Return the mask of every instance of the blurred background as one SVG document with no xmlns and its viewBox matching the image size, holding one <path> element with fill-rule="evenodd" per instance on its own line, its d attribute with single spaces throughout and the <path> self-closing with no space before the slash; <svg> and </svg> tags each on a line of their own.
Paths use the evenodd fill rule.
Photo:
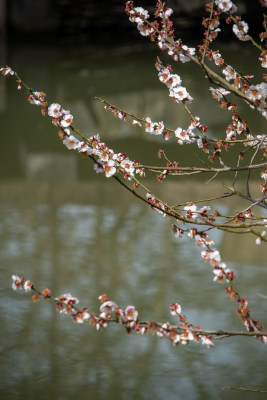
<svg viewBox="0 0 267 400">
<path fill-rule="evenodd" d="M 208 350 L 200 345 L 173 347 L 168 341 L 152 336 L 127 335 L 119 326 L 112 326 L 99 334 L 92 326 L 73 324 L 72 319 L 56 313 L 54 305 L 48 302 L 32 303 L 29 295 L 11 290 L 11 275 L 17 274 L 33 281 L 38 288 L 50 287 L 56 297 L 69 291 L 80 299 L 80 304 L 97 313 L 99 306 L 98 296 L 104 292 L 122 308 L 132 303 L 139 311 L 141 319 L 177 322 L 169 313 L 169 303 L 179 302 L 191 322 L 207 329 L 243 330 L 235 311 L 236 305 L 226 297 L 223 286 L 214 282 L 211 268 L 200 260 L 200 250 L 186 238 L 179 240 L 173 237 L 171 222 L 145 207 L 113 182 L 94 172 L 91 163 L 63 146 L 50 119 L 41 116 L 39 108 L 29 104 L 26 91 L 18 92 L 14 79 L 0 77 L 0 306 L 1 318 L 0 341 L 0 398 L 6 400 L 45 399 L 66 400 L 105 400 L 153 399 L 187 400 L 240 399 L 240 392 L 221 390 L 226 386 L 266 389 L 266 347 L 254 339 L 234 338 L 216 342 L 215 347 Z M 49 103 L 58 102 L 74 115 L 74 126 L 87 135 L 99 133 L 103 141 L 117 152 L 126 152 L 131 159 L 158 164 L 157 149 L 164 149 L 169 158 L 183 165 L 202 164 L 203 155 L 197 149 L 152 137 L 141 128 L 133 127 L 130 118 L 123 122 L 113 118 L 94 97 L 99 96 L 140 117 L 150 116 L 153 121 L 163 121 L 171 129 L 188 126 L 188 115 L 168 97 L 168 91 L 158 80 L 154 66 L 157 55 L 167 64 L 172 61 L 139 34 L 124 12 L 124 1 L 54 0 L 0 0 L 0 65 L 9 64 L 32 89 L 46 92 Z M 266 325 L 267 294 L 266 251 L 252 237 L 210 232 L 224 260 L 237 276 L 237 286 L 240 293 L 248 298 L 252 315 Z M 172 65 L 194 99 L 190 109 L 208 126 L 210 136 L 223 137 L 232 115 L 220 109 L 210 95 L 209 83 L 195 65 L 189 63 Z M 146 182 L 150 189 L 172 205 L 224 193 L 222 183 L 231 184 L 233 177 L 227 175 L 206 185 L 207 178 L 168 180 L 159 185 L 151 175 Z M 167 4 L 173 8 L 177 37 L 181 36 L 189 47 L 201 44 L 204 1 L 170 0 Z M 223 33 L 216 42 L 228 63 L 247 74 L 255 74 L 255 83 L 261 82 L 261 70 L 257 51 L 248 44 L 236 41 L 228 25 L 222 24 Z M 260 6 L 255 1 L 236 1 L 255 34 L 261 30 Z M 238 102 L 240 115 L 249 121 L 254 133 L 263 134 L 266 122 L 244 103 Z M 236 212 L 247 205 L 234 198 L 217 203 L 213 207 L 224 213 Z M 148 7 L 152 13 L 154 1 L 139 1 L 135 5 Z M 254 399 L 255 395 L 244 391 L 242 399 Z M 251 190 L 259 197 L 257 183 L 251 185 Z M 229 164 L 237 162 L 225 153 L 224 157 Z"/>
</svg>

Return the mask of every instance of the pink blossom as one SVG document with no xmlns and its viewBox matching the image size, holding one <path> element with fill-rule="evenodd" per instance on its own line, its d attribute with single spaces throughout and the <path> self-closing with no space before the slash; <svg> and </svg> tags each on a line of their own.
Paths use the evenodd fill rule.
<svg viewBox="0 0 267 400">
<path fill-rule="evenodd" d="M 133 125 L 137 125 L 142 126 L 140 122 L 141 121 L 138 121 L 134 119 L 132 122 Z"/>
<path fill-rule="evenodd" d="M 215 4 L 217 5 L 220 10 L 227 13 L 227 12 L 234 13 L 237 11 L 237 8 L 233 2 L 229 0 L 215 0 Z"/>
<path fill-rule="evenodd" d="M 206 336 L 200 335 L 201 341 L 202 339 L 202 344 L 207 346 L 207 348 L 209 348 L 213 346 L 214 346 L 214 344 L 209 336 Z"/>
<path fill-rule="evenodd" d="M 154 28 L 149 26 L 150 25 L 143 24 L 139 24 L 138 23 L 137 28 L 142 36 L 148 36 L 154 32 Z"/>
<path fill-rule="evenodd" d="M 60 125 L 64 128 L 68 127 L 70 124 L 71 126 L 71 124 L 73 120 L 73 116 L 68 112 L 65 113 L 67 114 L 64 114 L 60 122 Z"/>
<path fill-rule="evenodd" d="M 136 7 L 135 9 L 130 11 L 130 15 L 129 18 L 131 22 L 134 22 L 138 24 L 142 24 L 144 23 L 144 19 L 148 19 L 149 18 L 149 14 L 148 11 L 141 7 Z"/>
<path fill-rule="evenodd" d="M 172 303 L 174 304 L 170 305 L 170 313 L 173 315 L 181 314 L 182 311 L 181 306 L 177 303 Z"/>
<path fill-rule="evenodd" d="M 63 139 L 63 143 L 67 148 L 71 150 L 75 150 L 79 149 L 80 143 L 80 142 L 75 136 L 71 135 L 69 136 L 68 136 Z"/>
<path fill-rule="evenodd" d="M 115 165 L 116 165 L 114 161 L 112 160 L 107 161 L 109 162 L 104 163 L 103 167 L 106 177 L 108 178 L 112 176 L 116 173 L 116 169 Z"/>
<path fill-rule="evenodd" d="M 28 99 L 30 103 L 38 106 L 42 106 L 42 105 L 46 104 L 45 97 L 45 93 L 36 91 L 35 92 L 31 92 L 33 93 L 28 97 Z"/>
<path fill-rule="evenodd" d="M 164 13 L 160 12 L 159 15 L 160 18 L 168 18 L 173 14 L 173 10 L 170 8 L 166 8 L 164 11 Z"/>
<path fill-rule="evenodd" d="M 101 312 L 106 314 L 110 314 L 112 312 L 117 308 L 117 304 L 114 302 L 110 300 L 109 300 L 105 301 L 105 302 L 101 304 L 100 309 Z"/>
<path fill-rule="evenodd" d="M 24 284 L 24 289 L 27 293 L 28 292 L 32 289 L 33 285 L 33 283 L 31 281 L 27 280 Z"/>
<path fill-rule="evenodd" d="M 126 159 L 121 161 L 120 165 L 126 173 L 130 175 L 131 178 L 134 175 L 135 169 L 133 165 L 134 165 L 134 163 L 128 159 Z"/>
<path fill-rule="evenodd" d="M 182 238 L 181 237 L 183 236 L 184 232 L 183 230 L 174 225 L 173 226 L 173 232 L 175 236 L 176 237 Z"/>
<path fill-rule="evenodd" d="M 248 25 L 246 22 L 242 21 L 238 21 L 238 25 L 236 24 L 233 25 L 233 31 L 239 40 L 243 41 L 247 41 L 250 40 L 250 36 L 248 34 L 247 36 L 248 29 Z"/>
<path fill-rule="evenodd" d="M 229 65 L 223 69 L 222 72 L 224 74 L 227 81 L 233 80 L 235 79 L 237 75 L 235 69 Z"/>
<path fill-rule="evenodd" d="M 261 65 L 263 68 L 267 68 L 267 54 L 264 54 L 262 58 L 261 56 L 259 59 L 261 61 Z"/>
<path fill-rule="evenodd" d="M 128 305 L 125 310 L 125 315 L 128 321 L 137 321 L 138 317 L 138 312 L 135 308 L 134 306 Z"/>
<path fill-rule="evenodd" d="M 212 53 L 212 56 L 214 61 L 216 65 L 220 66 L 222 64 L 223 60 L 221 54 L 217 51 L 216 51 Z"/>
<path fill-rule="evenodd" d="M 175 102 L 179 103 L 183 102 L 187 104 L 189 104 L 191 103 L 193 99 L 192 98 L 187 91 L 185 87 L 181 86 L 175 86 L 170 89 L 170 93 L 169 96 L 172 97 Z"/>
<path fill-rule="evenodd" d="M 185 130 L 179 127 L 175 130 L 175 135 L 177 138 L 180 145 L 184 144 L 188 144 L 192 143 L 195 139 L 194 140 L 194 135 L 192 131 L 188 130 Z"/>
<path fill-rule="evenodd" d="M 9 67 L 2 67 L 0 70 L 0 72 L 3 74 L 1 75 L 8 76 L 14 75 L 14 71 Z"/>
<path fill-rule="evenodd" d="M 213 89 L 215 88 L 210 87 L 210 89 L 208 89 L 212 92 L 212 96 L 216 99 L 219 100 L 223 98 L 226 95 L 230 93 L 230 91 L 228 91 L 223 88 Z"/>
<path fill-rule="evenodd" d="M 22 288 L 25 281 L 24 278 L 22 278 L 17 275 L 12 275 L 12 289 L 14 290 L 18 290 L 16 289 Z"/>
<path fill-rule="evenodd" d="M 48 115 L 54 118 L 59 118 L 61 116 L 62 112 L 61 105 L 57 103 L 52 103 L 48 108 Z"/>
<path fill-rule="evenodd" d="M 96 173 L 102 173 L 104 170 L 104 163 L 99 161 L 98 162 L 94 164 L 94 169 Z"/>
<path fill-rule="evenodd" d="M 184 208 L 185 211 L 187 211 L 187 214 L 191 214 L 187 217 L 191 218 L 190 217 L 193 219 L 196 219 L 198 215 L 198 214 L 194 212 L 198 210 L 197 209 L 196 205 L 192 202 L 188 202 L 186 206 Z"/>
</svg>

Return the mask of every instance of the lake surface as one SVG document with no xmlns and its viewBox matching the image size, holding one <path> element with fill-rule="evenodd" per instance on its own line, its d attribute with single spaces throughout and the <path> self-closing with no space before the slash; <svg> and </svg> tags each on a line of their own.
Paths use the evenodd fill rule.
<svg viewBox="0 0 267 400">
<path fill-rule="evenodd" d="M 98 295 L 105 293 L 120 306 L 135 305 L 142 320 L 177 322 L 169 313 L 169 305 L 178 301 L 191 322 L 207 329 L 244 330 L 235 312 L 236 304 L 229 301 L 222 285 L 214 283 L 211 269 L 199 256 L 200 250 L 187 239 L 178 240 L 173 236 L 170 221 L 151 211 L 112 181 L 95 174 L 90 162 L 69 151 L 62 145 L 50 120 L 40 116 L 40 110 L 27 102 L 25 92 L 18 93 L 14 80 L 1 79 L 0 115 L 1 121 L 0 215 L 1 299 L 1 384 L 0 391 L 1 399 L 20 399 L 91 400 L 166 399 L 174 400 L 240 399 L 240 392 L 223 390 L 222 387 L 243 387 L 266 390 L 267 347 L 252 339 L 237 337 L 215 342 L 215 346 L 209 350 L 198 344 L 175 347 L 168 341 L 152 336 L 127 335 L 120 326 L 112 326 L 100 333 L 88 324 L 74 324 L 70 318 L 56 312 L 53 304 L 48 301 L 33 303 L 29 295 L 11 290 L 11 275 L 17 274 L 33 281 L 38 288 L 49 287 L 55 296 L 70 292 L 79 298 L 81 305 L 98 313 L 99 306 Z M 87 135 L 98 132 L 111 148 L 128 154 L 131 159 L 158 163 L 157 150 L 163 147 L 172 158 L 188 166 L 194 156 L 191 149 L 154 139 L 139 128 L 113 118 L 93 96 L 99 96 L 141 117 L 149 116 L 155 121 L 164 120 L 170 128 L 189 124 L 184 111 L 169 100 L 167 90 L 158 80 L 154 65 L 157 54 L 149 47 L 122 47 L 114 50 L 91 48 L 58 48 L 48 46 L 37 49 L 32 47 L 14 48 L 9 52 L 8 62 L 34 90 L 45 90 L 50 102 L 57 101 L 73 113 L 75 126 Z M 267 296 L 266 249 L 262 246 L 256 246 L 254 238 L 214 233 L 213 237 L 229 267 L 236 272 L 239 292 L 248 298 L 252 315 L 266 325 Z M 192 108 L 211 129 L 211 133 L 223 132 L 231 117 L 203 92 L 208 82 L 198 74 L 195 66 L 189 64 L 176 67 L 191 95 L 202 101 Z M 152 179 L 149 184 L 163 197 L 181 202 L 208 197 L 202 180 L 168 181 L 159 186 Z M 222 210 L 238 210 L 241 202 L 232 200 L 215 205 Z M 212 196 L 222 191 L 221 181 L 207 185 Z M 266 123 L 255 115 L 251 125 L 260 132 Z M 247 61 L 252 55 L 245 49 L 243 71 L 252 73 Z M 229 59 L 240 62 L 237 51 L 234 47 L 229 53 Z M 248 120 L 254 113 L 243 104 L 242 109 Z M 257 395 L 243 391 L 241 399 L 254 399 Z"/>
</svg>

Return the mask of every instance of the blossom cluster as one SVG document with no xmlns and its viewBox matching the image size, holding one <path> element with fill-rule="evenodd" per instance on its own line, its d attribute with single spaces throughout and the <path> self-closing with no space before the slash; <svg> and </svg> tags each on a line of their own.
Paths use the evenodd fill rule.
<svg viewBox="0 0 267 400">
<path fill-rule="evenodd" d="M 248 25 L 246 22 L 242 21 L 238 18 L 235 24 L 233 24 L 233 31 L 239 40 L 244 41 L 250 40 L 250 36 L 246 33 L 248 33 Z M 222 12 L 230 14 L 235 14 L 237 11 L 237 6 L 230 0 L 215 0 L 215 4 L 217 5 L 219 11 Z"/>
<path fill-rule="evenodd" d="M 60 128 L 59 135 L 63 142 L 63 143 L 68 149 L 77 151 L 83 155 L 91 156 L 95 160 L 94 168 L 97 173 L 104 172 L 108 178 L 114 175 L 118 172 L 123 174 L 124 178 L 130 181 L 134 177 L 135 173 L 140 176 L 144 176 L 144 169 L 138 168 L 139 162 L 130 160 L 125 153 L 120 153 L 116 154 L 113 150 L 107 147 L 105 143 L 101 142 L 98 134 L 90 136 L 89 138 L 81 140 L 71 133 L 70 128 L 73 129 L 71 125 L 73 121 L 73 117 L 69 110 L 65 110 L 59 103 L 53 103 L 48 106 L 45 93 L 41 91 L 31 91 L 31 93 L 28 99 L 31 104 L 39 106 L 43 115 L 48 114 L 52 119 L 52 123 Z M 14 75 L 14 71 L 10 67 L 0 68 L 0 72 L 5 76 Z M 126 116 L 122 113 L 117 112 L 119 118 L 124 119 Z"/>
<path fill-rule="evenodd" d="M 48 108 L 48 115 L 53 118 L 52 119 L 53 124 L 60 127 L 64 129 L 68 127 L 72 124 L 73 120 L 73 117 L 70 113 L 70 111 L 63 109 L 61 105 L 57 103 L 52 103 Z"/>
<path fill-rule="evenodd" d="M 201 341 L 203 345 L 204 345 L 208 348 L 214 346 L 210 335 L 203 335 L 198 332 L 201 331 L 200 326 L 194 326 L 188 322 L 186 316 L 182 314 L 181 306 L 177 303 L 170 304 L 170 311 L 171 315 L 177 316 L 179 320 L 180 324 L 179 328 L 182 328 L 182 333 L 172 332 L 172 341 L 175 346 L 179 343 L 185 345 L 192 341 L 197 342 L 197 343 Z"/>
<path fill-rule="evenodd" d="M 128 305 L 125 309 L 121 308 L 105 294 L 100 295 L 98 298 L 101 304 L 99 309 L 101 313 L 98 315 L 93 313 L 86 308 L 78 309 L 77 305 L 80 301 L 69 293 L 64 294 L 59 297 L 53 298 L 49 289 L 45 288 L 42 292 L 35 289 L 32 282 L 13 274 L 12 279 L 12 288 L 15 290 L 24 288 L 26 292 L 33 291 L 33 301 L 39 300 L 39 295 L 44 299 L 49 298 L 55 302 L 57 312 L 72 316 L 74 322 L 81 324 L 87 322 L 96 327 L 97 331 L 108 327 L 111 322 L 123 325 L 128 333 L 133 331 L 143 335 L 150 332 L 161 338 L 168 338 L 175 346 L 179 344 L 186 345 L 190 342 L 200 342 L 208 348 L 214 346 L 210 335 L 199 333 L 200 327 L 194 326 L 188 322 L 185 316 L 181 314 L 181 306 L 176 303 L 170 305 L 170 314 L 178 316 L 180 322 L 180 326 L 172 326 L 168 323 L 142 322 L 139 319 L 139 313 L 133 305 Z"/>
<path fill-rule="evenodd" d="M 106 104 L 104 108 L 106 109 L 104 110 L 108 110 L 112 111 L 113 115 L 124 121 L 126 120 L 126 113 L 123 112 L 117 109 L 118 108 L 114 106 L 116 105 L 108 105 Z"/>
<path fill-rule="evenodd" d="M 249 82 L 254 76 L 249 76 L 241 77 L 233 67 L 228 65 L 221 70 L 226 80 L 232 84 L 235 88 L 240 89 L 251 102 L 250 107 L 252 108 L 256 107 L 261 113 L 267 119 L 267 83 L 263 82 L 255 85 L 249 84 Z M 232 111 L 236 107 L 231 103 L 226 101 L 225 96 L 231 92 L 223 88 L 214 88 L 210 87 L 211 93 L 212 91 L 212 96 L 220 102 L 222 107 Z M 221 57 L 220 53 L 216 53 L 209 51 L 209 58 L 214 60 L 215 64 L 222 66 L 224 62 Z"/>
<path fill-rule="evenodd" d="M 77 151 L 84 156 L 90 156 L 95 160 L 94 168 L 97 173 L 104 172 L 106 177 L 108 178 L 114 175 L 118 172 L 123 174 L 124 178 L 131 181 L 136 172 L 140 176 L 144 176 L 144 170 L 138 167 L 139 162 L 130 160 L 125 153 L 120 153 L 116 154 L 112 149 L 108 148 L 104 142 L 101 142 L 98 134 L 90 136 L 89 138 L 81 140 L 71 133 L 69 128 L 73 129 L 71 125 L 73 121 L 73 117 L 69 111 L 64 109 L 59 103 L 52 103 L 47 108 L 47 103 L 45 100 L 45 94 L 42 92 L 33 92 L 29 97 L 30 104 L 31 103 L 42 107 L 42 114 L 48 114 L 52 119 L 52 123 L 57 126 L 60 127 L 59 136 L 62 139 L 63 143 L 68 149 Z"/>
<path fill-rule="evenodd" d="M 80 140 L 73 135 L 68 134 L 65 129 L 61 134 L 63 139 L 63 143 L 68 149 L 77 150 L 79 153 L 93 157 L 95 161 L 94 168 L 97 174 L 98 173 L 104 172 L 106 177 L 108 178 L 114 175 L 118 172 L 122 173 L 125 179 L 130 180 L 134 177 L 136 172 L 139 176 L 144 176 L 144 171 L 142 168 L 138 168 L 139 162 L 130 160 L 125 153 L 115 153 L 112 149 L 108 148 L 106 144 L 100 141 L 100 137 L 98 134 L 91 136 L 86 140 Z"/>
<path fill-rule="evenodd" d="M 221 30 L 219 27 L 220 23 L 219 17 L 219 13 L 218 12 L 214 12 L 212 16 L 212 18 L 203 18 L 202 25 L 206 28 L 207 28 L 205 32 L 204 31 L 204 36 L 203 43 L 207 46 L 211 44 L 213 40 L 215 40 Z"/>
<path fill-rule="evenodd" d="M 159 213 L 164 217 L 166 217 L 167 214 L 165 213 L 169 210 L 167 206 L 166 206 L 161 202 L 156 199 L 152 194 L 148 193 L 146 195 L 146 199 L 149 204 L 150 204 L 150 208 L 153 210 L 155 210 Z"/>
<path fill-rule="evenodd" d="M 260 332 L 264 331 L 264 327 L 256 320 L 250 316 L 247 299 L 240 296 L 233 286 L 232 283 L 235 277 L 234 272 L 227 268 L 225 263 L 222 262 L 220 252 L 215 248 L 209 247 L 215 243 L 205 234 L 199 234 L 195 228 L 191 228 L 188 234 L 188 237 L 195 238 L 196 244 L 207 248 L 200 253 L 204 261 L 210 264 L 213 269 L 214 276 L 213 281 L 217 281 L 220 283 L 225 283 L 230 285 L 226 287 L 226 292 L 231 300 L 237 300 L 238 304 L 237 313 L 240 317 L 248 332 Z M 173 231 L 176 237 L 183 237 L 184 231 L 173 224 Z M 177 314 L 181 314 L 181 308 L 178 304 L 171 305 L 171 312 L 173 315 Z M 257 336 L 255 337 L 264 343 L 267 343 L 267 336 Z"/>
<path fill-rule="evenodd" d="M 182 81 L 179 75 L 171 73 L 171 67 L 169 66 L 165 68 L 159 60 L 158 60 L 155 65 L 158 72 L 158 74 L 159 80 L 167 86 L 169 90 L 169 95 L 176 103 L 181 104 L 179 103 L 189 104 L 191 103 L 193 99 L 187 91 L 186 88 L 181 85 Z"/>
<path fill-rule="evenodd" d="M 245 134 L 247 138 L 249 134 L 250 136 L 250 131 L 248 127 L 248 123 L 244 120 L 241 120 L 238 114 L 237 113 L 233 113 L 232 116 L 232 124 L 230 124 L 227 126 L 226 133 L 226 140 L 228 141 L 232 141 L 236 139 L 237 135 L 244 134 Z"/>
<path fill-rule="evenodd" d="M 157 9 L 155 13 L 155 17 L 160 19 L 162 27 L 161 30 L 158 21 L 149 22 L 148 20 L 150 16 L 147 10 L 146 10 L 141 7 L 133 7 L 133 1 L 127 1 L 125 10 L 128 15 L 131 22 L 137 24 L 138 31 L 144 36 L 149 36 L 152 41 L 156 41 L 158 47 L 162 50 L 166 50 L 169 55 L 176 61 L 179 61 L 183 63 L 190 61 L 192 56 L 195 54 L 195 48 L 191 48 L 183 44 L 180 40 L 174 41 L 173 38 L 174 34 L 173 25 L 169 18 L 174 11 L 157 1 Z"/>
<path fill-rule="evenodd" d="M 213 272 L 215 276 L 214 276 L 213 280 L 222 283 L 225 281 L 228 282 L 233 280 L 235 276 L 233 272 L 227 268 L 226 269 L 226 264 L 222 262 L 220 252 L 216 249 L 208 249 L 203 251 L 202 250 L 201 255 L 204 261 L 209 263 L 212 268 L 213 266 Z"/>
<path fill-rule="evenodd" d="M 266 119 L 267 117 L 267 83 L 263 82 L 261 83 L 256 85 L 252 85 L 247 89 L 245 93 L 248 98 L 254 101 L 257 108 Z"/>
<path fill-rule="evenodd" d="M 37 91 L 33 92 L 31 93 L 33 94 L 29 95 L 28 100 L 31 104 L 39 106 L 43 108 L 43 110 L 45 110 L 46 105 L 47 107 L 46 95 L 44 92 L 40 92 Z M 45 111 L 43 111 L 43 115 L 44 113 Z"/>
<path fill-rule="evenodd" d="M 236 25 L 235 23 L 233 26 L 233 31 L 235 35 L 236 35 L 238 39 L 242 41 L 246 41 L 250 40 L 250 36 L 247 34 L 249 28 L 247 23 L 243 21 L 238 21 Z"/>
<path fill-rule="evenodd" d="M 172 134 L 177 138 L 177 143 L 181 144 L 189 144 L 194 143 L 197 138 L 200 138 L 193 133 L 194 129 L 198 127 L 202 130 L 206 129 L 205 125 L 200 125 L 200 121 L 199 117 L 195 116 L 194 118 L 190 118 L 190 124 L 186 130 L 179 127 L 174 131 L 166 128 L 163 121 L 157 122 L 152 121 L 150 117 L 146 117 L 145 119 L 133 119 L 132 125 L 137 125 L 142 127 L 142 122 L 144 122 L 145 132 L 158 136 L 162 136 L 164 140 L 169 140 Z M 127 113 L 122 111 L 115 106 L 114 105 L 106 104 L 104 108 L 112 112 L 114 116 L 119 118 L 125 121 L 127 117 Z M 174 81 L 178 82 L 180 78 L 176 74 L 171 74 L 169 69 L 162 67 L 163 70 L 166 70 L 166 75 L 163 71 L 159 76 L 160 80 L 163 81 L 163 76 L 167 77 L 167 71 L 169 75 L 169 81 L 175 82 Z M 187 93 L 183 99 L 186 102 L 189 98 L 190 95 L 186 92 L 186 88 L 180 87 L 180 98 Z M 202 140 L 198 140 L 198 144 L 202 149 L 203 145 Z M 163 82 L 168 86 L 170 83 Z M 178 95 L 176 93 L 178 103 Z M 177 91 L 178 92 L 178 87 L 176 87 Z"/>
<path fill-rule="evenodd" d="M 33 285 L 34 284 L 30 281 L 29 280 L 25 281 L 26 280 L 22 277 L 17 276 L 19 275 L 12 275 L 12 286 L 13 290 L 22 289 L 23 287 L 25 291 L 28 292 L 32 289 Z"/>
</svg>

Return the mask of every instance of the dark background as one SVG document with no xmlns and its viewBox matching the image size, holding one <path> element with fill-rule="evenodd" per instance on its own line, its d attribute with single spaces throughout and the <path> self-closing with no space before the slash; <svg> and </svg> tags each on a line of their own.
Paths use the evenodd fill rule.
<svg viewBox="0 0 267 400">
<path fill-rule="evenodd" d="M 130 23 L 124 11 L 125 0 L 0 0 L 0 41 L 7 43 L 26 41 L 40 43 L 53 41 L 57 43 L 82 43 L 86 44 L 103 43 L 111 43 L 119 44 L 128 41 L 135 41 L 140 36 L 134 25 Z M 195 36 L 203 31 L 201 24 L 204 6 L 207 1 L 199 0 L 166 0 L 167 6 L 173 8 L 174 12 L 172 19 L 178 32 L 183 30 L 183 35 Z M 252 34 L 259 33 L 262 29 L 259 15 L 260 3 L 256 0 L 236 0 L 235 2 L 244 20 L 254 26 Z M 151 12 L 155 9 L 156 0 L 135 0 L 135 6 L 143 6 Z M 232 35 L 230 28 L 225 25 L 220 27 L 226 30 L 226 39 Z"/>
</svg>

